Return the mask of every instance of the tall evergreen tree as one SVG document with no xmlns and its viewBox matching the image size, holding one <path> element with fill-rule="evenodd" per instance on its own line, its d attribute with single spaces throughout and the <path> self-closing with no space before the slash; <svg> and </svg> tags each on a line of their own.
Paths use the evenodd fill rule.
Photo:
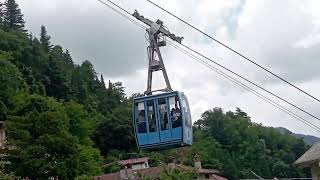
<svg viewBox="0 0 320 180">
<path fill-rule="evenodd" d="M 108 89 L 112 90 L 113 89 L 113 85 L 111 81 L 109 79 L 108 88 Z"/>
<path fill-rule="evenodd" d="M 47 33 L 47 31 L 44 25 L 42 25 L 41 28 L 40 37 L 40 41 L 42 45 L 43 49 L 45 52 L 49 52 L 49 51 L 52 47 L 50 40 L 51 38 Z"/>
<path fill-rule="evenodd" d="M 104 80 L 102 73 L 101 76 L 101 85 L 103 89 L 107 89 L 106 88 Z"/>
<path fill-rule="evenodd" d="M 3 15 L 4 5 L 1 1 L 0 4 L 0 28 L 4 27 L 3 26 Z"/>
<path fill-rule="evenodd" d="M 4 4 L 5 6 L 3 14 L 3 19 L 4 27 L 8 29 L 17 30 L 23 30 L 24 32 L 25 22 L 23 18 L 23 14 L 22 14 L 18 4 L 14 1 L 16 0 L 7 0 Z"/>
<path fill-rule="evenodd" d="M 68 49 L 66 49 L 66 52 L 64 54 L 65 60 L 71 64 L 73 64 L 72 56 L 71 55 Z"/>
</svg>

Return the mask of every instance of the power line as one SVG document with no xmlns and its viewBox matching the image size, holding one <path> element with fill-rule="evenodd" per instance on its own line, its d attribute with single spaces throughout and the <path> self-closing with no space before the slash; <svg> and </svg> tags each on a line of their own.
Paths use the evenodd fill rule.
<svg viewBox="0 0 320 180">
<path fill-rule="evenodd" d="M 168 40 L 169 45 L 183 53 L 193 59 L 205 66 L 214 71 L 220 75 L 238 85 L 244 89 L 250 92 L 268 103 L 275 107 L 294 118 L 312 128 L 319 132 L 320 132 L 320 127 L 312 123 L 293 112 L 276 102 L 258 92 L 252 88 L 246 85 L 227 74 L 208 63 L 196 56 L 179 47 L 173 43 L 169 41 Z"/>
<path fill-rule="evenodd" d="M 182 46 L 196 54 L 212 62 L 222 68 L 228 71 L 255 86 L 261 89 L 278 98 L 294 107 L 311 116 L 319 120 L 320 120 L 320 118 L 319 118 L 312 114 L 293 104 L 277 95 L 256 84 L 240 75 L 225 67 L 209 58 L 200 53 L 185 45 L 181 44 Z M 113 2 L 109 0 L 106 0 L 109 2 L 113 4 L 119 8 L 124 11 L 128 14 L 130 14 L 130 16 L 128 16 L 120 12 L 109 5 L 101 0 L 98 0 L 98 1 L 107 6 L 116 12 L 121 14 L 124 17 L 128 19 L 132 22 L 137 25 L 141 28 L 145 28 L 143 26 L 134 20 L 133 20 L 130 18 L 131 14 L 127 11 L 118 5 Z"/>
<path fill-rule="evenodd" d="M 251 84 L 268 93 L 275 97 L 276 97 L 286 103 L 296 108 L 312 117 L 318 120 L 320 120 L 318 117 L 312 114 L 305 110 L 294 104 L 285 99 L 261 86 L 253 82 L 239 74 L 229 69 L 213 60 L 206 56 L 193 49 L 190 47 L 183 44 L 180 45 L 182 46 L 196 54 L 206 59 L 215 64 L 231 73 L 244 80 Z"/>
<path fill-rule="evenodd" d="M 123 11 L 129 15 L 132 16 L 132 14 L 128 11 L 117 4 L 110 0 L 105 0 L 107 1 Z M 115 9 L 113 7 L 106 3 L 104 2 L 106 1 L 98 0 L 99 2 L 105 5 L 114 10 Z M 115 10 L 116 12 L 120 12 L 116 10 Z M 120 14 L 122 14 L 121 11 Z"/>
<path fill-rule="evenodd" d="M 150 3 L 162 10 L 179 20 L 190 27 L 194 29 L 202 34 L 218 43 L 231 51 L 236 54 L 248 61 L 262 69 L 272 75 L 284 82 L 288 84 L 296 89 L 310 97 L 319 102 L 320 102 L 320 100 L 314 96 L 298 87 L 292 83 L 287 80 L 283 78 L 271 71 L 259 64 L 255 62 L 249 58 L 239 52 L 235 50 L 218 40 L 191 24 L 179 17 L 172 13 L 155 3 L 150 0 L 146 0 Z"/>
<path fill-rule="evenodd" d="M 109 0 L 107 0 L 107 1 L 120 9 L 126 13 L 130 15 L 131 16 L 128 16 L 120 11 L 116 9 L 110 5 L 105 2 L 101 0 L 98 0 L 99 2 L 108 7 L 115 12 L 119 14 L 130 21 L 144 30 L 145 30 L 145 27 L 139 23 L 129 17 L 133 16 L 126 10 L 120 6 L 113 2 Z"/>
</svg>

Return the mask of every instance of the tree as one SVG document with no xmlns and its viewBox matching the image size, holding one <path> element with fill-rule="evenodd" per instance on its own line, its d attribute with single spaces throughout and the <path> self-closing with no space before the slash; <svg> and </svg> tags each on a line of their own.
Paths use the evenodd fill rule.
<svg viewBox="0 0 320 180">
<path fill-rule="evenodd" d="M 243 118 L 249 118 L 250 120 L 250 117 L 246 114 L 248 113 L 246 113 L 239 108 L 237 106 L 236 111 L 236 115 L 237 115 Z"/>
<path fill-rule="evenodd" d="M 45 52 L 49 52 L 51 50 L 52 46 L 50 41 L 51 37 L 47 34 L 47 31 L 44 25 L 41 26 L 40 36 L 40 40 L 42 47 Z"/>
<path fill-rule="evenodd" d="M 92 142 L 89 137 L 97 126 L 97 125 L 102 117 L 98 114 L 94 112 L 87 112 L 83 107 L 83 106 L 73 101 L 64 104 L 65 109 L 70 120 L 69 123 L 69 131 L 73 136 L 77 137 L 81 145 L 92 145 Z"/>
<path fill-rule="evenodd" d="M 8 29 L 15 30 L 20 30 L 24 31 L 25 23 L 24 19 L 23 18 L 23 14 L 22 14 L 18 4 L 14 1 L 16 0 L 7 0 L 4 5 L 5 5 L 3 16 L 4 27 Z"/>
<path fill-rule="evenodd" d="M 112 113 L 106 116 L 102 123 L 98 126 L 96 130 L 93 134 L 92 138 L 95 143 L 101 151 L 103 155 L 106 155 L 110 150 L 115 149 L 128 151 L 135 148 L 135 139 L 133 131 L 132 122 L 132 117 L 131 107 L 124 106 L 120 106 L 115 108 Z"/>
<path fill-rule="evenodd" d="M 14 110 L 10 112 L 7 122 L 8 141 L 17 148 L 12 152 L 14 156 L 10 156 L 11 168 L 18 175 L 25 177 L 29 177 L 33 179 L 42 179 L 52 177 L 59 177 L 59 179 L 72 179 L 77 175 L 79 167 L 79 150 L 77 140 L 68 133 L 68 128 L 69 120 L 65 111 L 61 103 L 56 102 L 54 99 L 37 96 L 17 96 L 15 100 L 16 104 Z"/>
<path fill-rule="evenodd" d="M 64 99 L 68 100 L 69 98 L 71 79 L 72 70 L 73 64 L 70 64 L 64 60 L 64 53 L 61 46 L 55 46 L 50 53 L 47 72 L 46 72 L 49 78 L 46 85 L 47 95 L 55 97 L 59 99 Z"/>
<path fill-rule="evenodd" d="M 69 64 L 73 64 L 73 61 L 70 53 L 68 49 L 67 48 L 65 54 L 64 52 L 65 58 L 65 59 Z"/>
<path fill-rule="evenodd" d="M 3 28 L 3 22 L 4 14 L 3 16 L 4 11 L 3 13 L 4 9 L 4 5 L 1 1 L 0 4 L 0 28 Z"/>
<path fill-rule="evenodd" d="M 9 157 L 11 163 L 9 169 L 15 171 L 16 175 L 33 179 L 47 179 L 50 177 L 56 177 L 60 179 L 73 179 L 77 176 L 82 175 L 95 175 L 100 173 L 102 160 L 98 149 L 93 148 L 85 143 L 80 146 L 78 139 L 79 134 L 75 132 L 69 134 L 70 126 L 75 126 L 76 122 L 71 121 L 77 121 L 81 124 L 81 117 L 83 114 L 81 107 L 71 102 L 70 108 L 66 109 L 63 105 L 52 98 L 42 97 L 37 95 L 33 96 L 15 96 L 16 107 L 11 112 L 7 121 L 8 131 L 8 142 L 16 147 Z M 80 127 L 79 130 L 87 129 L 85 127 Z M 78 113 L 80 117 L 76 117 L 74 113 Z M 65 112 L 72 110 L 69 114 Z M 75 120 L 69 119 L 74 117 Z"/>
<path fill-rule="evenodd" d="M 13 99 L 13 96 L 21 92 L 22 91 L 27 91 L 27 87 L 25 82 L 20 71 L 19 71 L 17 67 L 10 62 L 6 60 L 1 60 L 1 51 L 0 53 L 0 90 L 1 88 L 0 95 L 0 99 L 2 106 L 1 106 L 3 111 L 7 108 L 5 107 L 11 106 L 13 102 L 12 97 Z"/>
<path fill-rule="evenodd" d="M 6 120 L 8 110 L 6 105 L 1 101 L 3 100 L 0 100 L 0 121 L 2 121 Z"/>
<path fill-rule="evenodd" d="M 103 76 L 101 73 L 101 87 L 104 89 L 106 89 L 106 87 Z"/>
<path fill-rule="evenodd" d="M 300 139 L 298 139 L 288 134 L 281 134 L 272 128 L 264 127 L 262 125 L 251 122 L 250 117 L 244 112 L 238 108 L 235 113 L 231 112 L 224 113 L 221 108 L 215 108 L 202 114 L 201 119 L 195 122 L 195 128 L 193 149 L 203 157 L 203 166 L 209 168 L 215 168 L 221 170 L 225 176 L 231 179 L 249 178 L 251 175 L 249 170 L 252 170 L 263 177 L 272 178 L 274 174 L 278 177 L 305 177 L 306 175 L 303 171 L 296 169 L 292 164 L 307 148 L 305 143 Z"/>
<path fill-rule="evenodd" d="M 102 171 L 102 157 L 101 157 L 99 149 L 93 148 L 89 146 L 81 146 L 80 149 L 80 155 L 79 159 L 81 159 L 79 171 L 80 176 L 81 175 L 85 175 L 92 176 L 100 174 Z"/>
</svg>

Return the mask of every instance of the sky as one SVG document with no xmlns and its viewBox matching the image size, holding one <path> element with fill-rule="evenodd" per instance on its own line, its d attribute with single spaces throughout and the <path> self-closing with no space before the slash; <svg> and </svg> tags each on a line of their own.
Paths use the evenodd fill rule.
<svg viewBox="0 0 320 180">
<path fill-rule="evenodd" d="M 317 8 L 320 4 L 319 0 L 284 0 L 280 1 L 276 0 L 153 0 L 153 1 L 238 51 L 316 97 L 320 98 L 320 59 L 320 12 Z M 45 25 L 54 44 L 60 44 L 72 54 L 74 62 L 79 64 L 85 60 L 90 60 L 99 74 L 103 74 L 105 80 L 118 81 L 123 82 L 127 95 L 146 91 L 147 73 L 147 57 L 146 50 L 148 43 L 145 37 L 145 31 L 113 11 L 96 0 L 42 0 L 17 0 L 27 23 L 25 27 L 37 37 L 41 25 Z M 199 119 L 204 111 L 217 107 L 222 107 L 225 111 L 234 110 L 236 106 L 249 114 L 253 122 L 260 123 L 266 126 L 284 127 L 296 133 L 310 134 L 320 137 L 320 133 L 314 130 L 279 110 L 192 59 L 170 46 L 160 48 L 173 89 L 183 91 L 188 97 L 194 122 Z M 154 21 L 160 18 L 171 32 L 184 37 L 183 44 L 193 48 L 225 66 L 319 117 L 320 117 L 320 103 L 314 100 L 251 64 L 215 42 L 205 37 L 144 0 L 112 0 L 132 13 L 136 10 L 141 14 Z M 279 101 L 258 90 L 258 92 L 264 94 L 302 117 L 319 126 L 319 121 L 286 104 Z M 165 86 L 160 74 L 156 74 L 154 88 L 160 88 Z"/>
</svg>

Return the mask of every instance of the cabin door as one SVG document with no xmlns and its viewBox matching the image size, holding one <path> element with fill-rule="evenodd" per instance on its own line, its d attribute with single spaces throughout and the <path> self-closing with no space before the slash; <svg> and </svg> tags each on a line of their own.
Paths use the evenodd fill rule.
<svg viewBox="0 0 320 180">
<path fill-rule="evenodd" d="M 158 111 L 157 117 L 159 129 L 160 142 L 167 142 L 172 140 L 171 125 L 170 117 L 169 112 L 169 106 L 167 98 L 163 97 L 165 98 L 161 98 L 157 99 L 156 104 L 157 102 L 157 113 Z"/>
<path fill-rule="evenodd" d="M 151 144 L 156 144 L 160 142 L 159 131 L 160 128 L 158 126 L 156 108 L 156 100 L 147 100 L 146 103 L 146 105 L 148 125 L 149 132 L 148 133 L 148 144 L 153 145 Z"/>
</svg>

